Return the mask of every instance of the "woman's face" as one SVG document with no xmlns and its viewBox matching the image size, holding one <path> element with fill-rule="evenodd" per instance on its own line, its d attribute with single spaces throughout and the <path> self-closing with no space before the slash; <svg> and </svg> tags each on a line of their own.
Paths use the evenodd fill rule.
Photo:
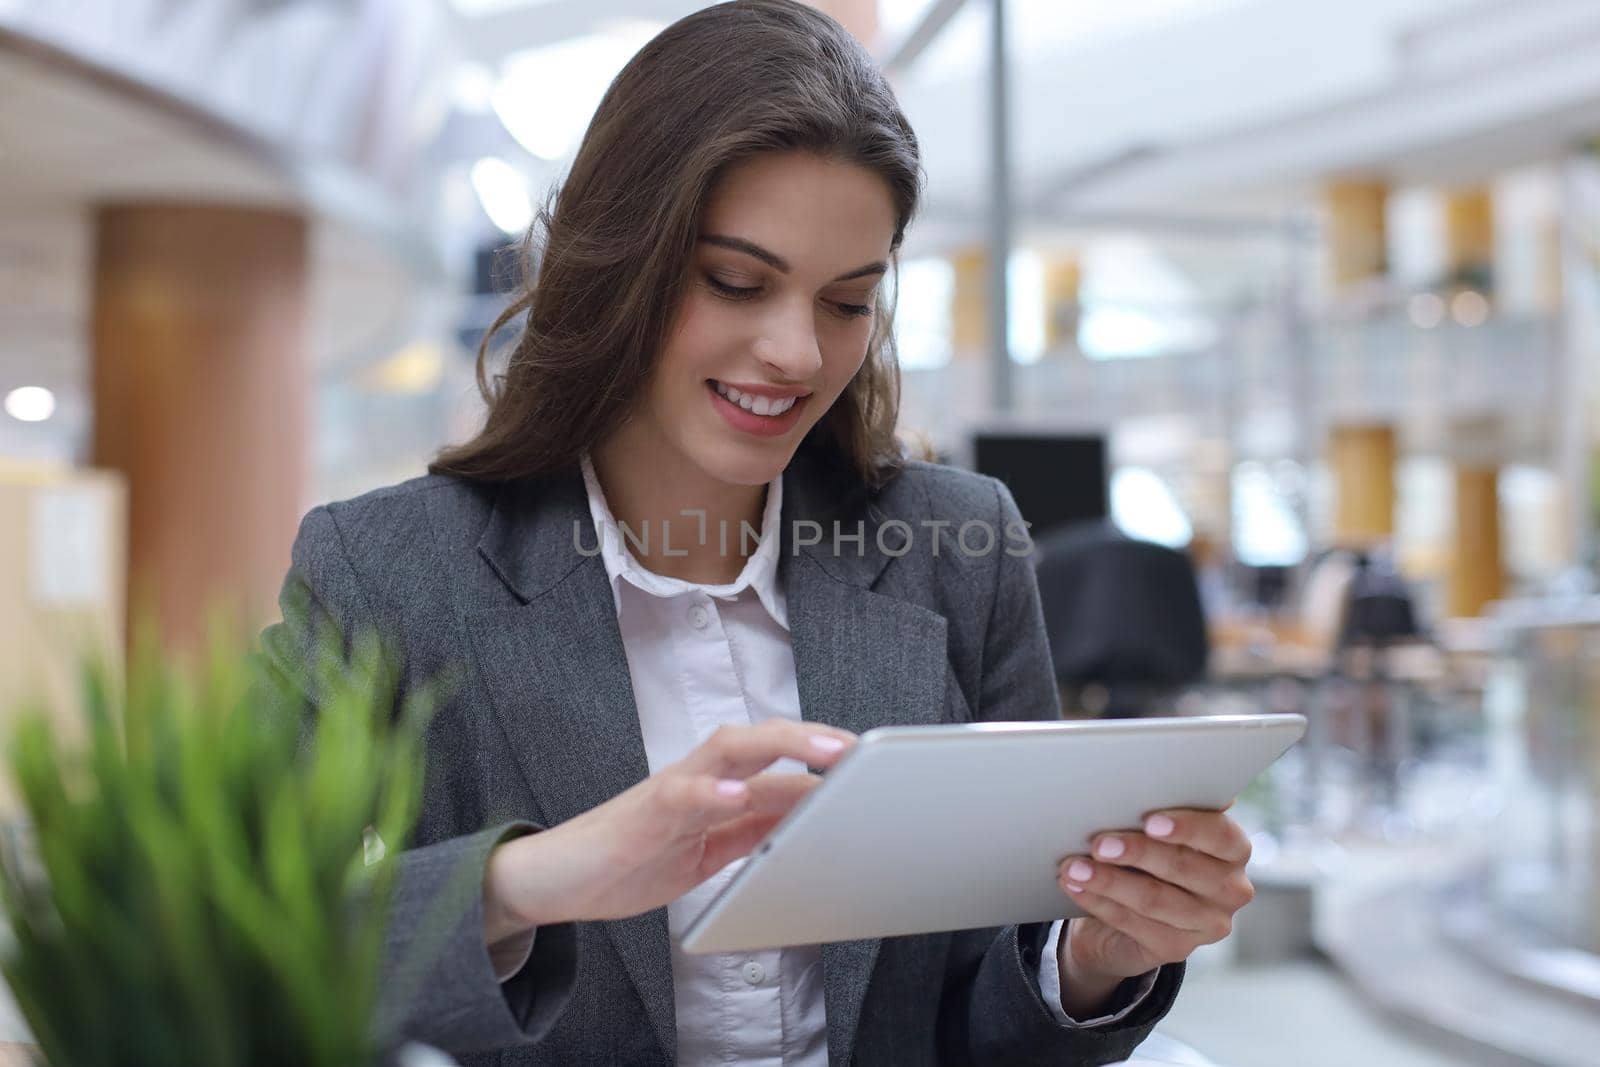
<svg viewBox="0 0 1600 1067">
<path fill-rule="evenodd" d="M 810 428 L 826 413 L 865 360 L 895 228 L 895 209 L 888 184 L 867 169 L 796 152 L 759 156 L 730 170 L 711 193 L 680 307 L 649 383 L 642 414 L 657 441 L 721 483 L 761 485 L 781 474 Z"/>
</svg>

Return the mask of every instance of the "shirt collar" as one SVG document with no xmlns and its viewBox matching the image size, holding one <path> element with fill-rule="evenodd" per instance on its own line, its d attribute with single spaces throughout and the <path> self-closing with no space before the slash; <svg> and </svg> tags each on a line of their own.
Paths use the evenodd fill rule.
<svg viewBox="0 0 1600 1067">
<path fill-rule="evenodd" d="M 731 583 L 716 585 L 692 582 L 651 572 L 635 559 L 604 497 L 588 453 L 581 456 L 581 468 L 589 506 L 614 599 L 614 608 L 621 614 L 621 580 L 652 596 L 666 597 L 697 590 L 714 597 L 731 599 L 749 587 L 769 614 L 783 629 L 789 630 L 785 597 L 778 579 L 779 544 L 783 483 L 782 474 L 768 483 L 758 547 L 747 559 L 739 576 Z M 679 519 L 683 529 L 698 532 L 699 525 L 691 515 Z M 737 545 L 739 530 L 729 529 L 728 544 Z M 660 526 L 652 523 L 647 530 L 651 537 L 661 536 Z M 716 541 L 716 532 L 706 529 L 707 542 Z M 629 531 L 634 540 L 642 540 L 643 531 Z"/>
</svg>

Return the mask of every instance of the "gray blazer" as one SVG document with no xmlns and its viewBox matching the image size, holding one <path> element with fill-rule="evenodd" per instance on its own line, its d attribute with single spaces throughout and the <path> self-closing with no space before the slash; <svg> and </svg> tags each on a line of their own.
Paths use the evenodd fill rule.
<svg viewBox="0 0 1600 1067">
<path fill-rule="evenodd" d="M 310 594 L 317 609 L 312 622 L 277 623 L 261 636 L 268 661 L 293 674 L 323 618 L 345 631 L 374 626 L 403 652 L 405 686 L 456 668 L 460 682 L 429 725 L 423 806 L 417 831 L 402 856 L 382 1014 L 410 1036 L 449 1050 L 470 1067 L 674 1063 L 676 1044 L 667 916 L 664 907 L 632 918 L 544 927 L 528 965 L 504 985 L 496 981 L 483 943 L 481 881 L 488 852 L 506 837 L 560 823 L 617 795 L 649 774 L 626 661 L 603 562 L 575 549 L 575 523 L 586 547 L 597 542 L 577 469 L 566 475 L 492 487 L 431 475 L 312 510 L 300 525 L 282 603 Z M 802 715 L 859 733 L 876 725 L 1055 718 L 1058 704 L 1032 563 L 1003 532 L 1022 519 L 1002 482 L 968 472 L 917 461 L 875 495 L 803 451 L 785 471 L 781 557 Z M 1182 965 L 1165 967 L 1148 1002 L 1113 1026 L 1088 1030 L 1058 1025 L 1041 998 L 1035 975 L 1048 924 L 830 943 L 822 948 L 830 1064 L 888 1065 L 1102 1064 L 1126 1058 L 1170 1007 L 1181 980 Z M 966 520 L 987 522 L 997 537 L 993 551 L 968 556 L 957 541 Z M 436 961 L 422 973 L 401 975 L 399 961 L 431 932 Z M 788 536 L 800 519 L 818 523 L 826 536 L 810 547 Z M 830 540 L 834 522 L 861 542 Z M 984 538 L 973 529 L 966 543 L 976 550 Z"/>
</svg>

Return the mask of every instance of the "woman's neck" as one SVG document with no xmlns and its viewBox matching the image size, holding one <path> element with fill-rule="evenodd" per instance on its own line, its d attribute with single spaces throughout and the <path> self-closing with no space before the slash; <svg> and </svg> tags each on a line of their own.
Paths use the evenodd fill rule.
<svg viewBox="0 0 1600 1067">
<path fill-rule="evenodd" d="M 647 459 L 625 441 L 614 438 L 591 449 L 590 458 L 612 516 L 630 532 L 624 544 L 642 566 L 657 574 L 703 584 L 726 584 L 736 580 L 757 544 L 755 536 L 742 536 L 747 528 L 761 535 L 767 487 L 734 485 L 716 480 L 669 449 L 657 449 Z"/>
</svg>

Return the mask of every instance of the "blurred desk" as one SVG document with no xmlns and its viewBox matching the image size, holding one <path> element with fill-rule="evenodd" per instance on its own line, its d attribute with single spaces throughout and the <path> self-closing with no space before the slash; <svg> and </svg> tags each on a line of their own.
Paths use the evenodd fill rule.
<svg viewBox="0 0 1600 1067">
<path fill-rule="evenodd" d="M 39 1061 L 34 1057 L 38 1049 L 34 1046 L 16 1043 L 0 1043 L 0 1067 L 35 1067 Z"/>
<path fill-rule="evenodd" d="M 1275 618 L 1226 617 L 1213 620 L 1208 629 L 1212 652 L 1207 672 L 1214 681 L 1224 684 L 1240 684 L 1286 677 L 1305 679 L 1320 677 L 1331 668 L 1330 650 L 1294 621 Z"/>
<path fill-rule="evenodd" d="M 1258 646 L 1214 646 L 1208 673 L 1214 681 L 1224 684 L 1238 684 L 1270 680 L 1285 677 L 1309 680 L 1324 676 L 1331 669 L 1331 659 L 1323 650 L 1293 645 L 1279 645 L 1264 649 Z"/>
<path fill-rule="evenodd" d="M 1484 620 L 1442 620 L 1429 632 L 1390 642 L 1353 642 L 1341 648 L 1317 642 L 1316 635 L 1293 623 L 1262 617 L 1218 620 L 1214 627 L 1210 680 L 1236 712 L 1302 712 L 1309 720 L 1294 784 L 1299 818 L 1332 831 L 1349 819 L 1387 819 L 1401 807 L 1401 792 L 1418 767 L 1434 753 L 1482 743 L 1483 693 L 1495 643 Z M 1353 809 L 1339 800 L 1339 789 L 1358 800 Z M 1324 785 L 1337 785 L 1332 802 L 1325 802 Z"/>
</svg>

